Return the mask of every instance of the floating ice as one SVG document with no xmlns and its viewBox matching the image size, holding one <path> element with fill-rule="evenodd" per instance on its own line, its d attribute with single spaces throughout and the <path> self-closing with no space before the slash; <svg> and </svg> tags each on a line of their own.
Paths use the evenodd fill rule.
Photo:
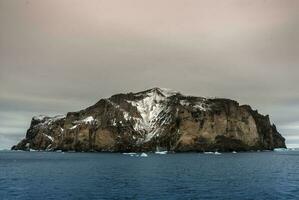
<svg viewBox="0 0 299 200">
<path fill-rule="evenodd" d="M 136 155 L 137 153 L 132 152 L 130 153 L 122 153 L 125 155 Z"/>
<path fill-rule="evenodd" d="M 204 154 L 214 154 L 214 152 L 204 152 Z"/>
<path fill-rule="evenodd" d="M 286 148 L 276 148 L 272 151 L 279 152 L 284 151 L 288 151 L 288 149 Z"/>
<path fill-rule="evenodd" d="M 167 151 L 156 151 L 155 154 L 167 154 Z"/>
<path fill-rule="evenodd" d="M 143 153 L 139 156 L 142 157 L 147 157 L 149 156 L 145 153 Z"/>
</svg>

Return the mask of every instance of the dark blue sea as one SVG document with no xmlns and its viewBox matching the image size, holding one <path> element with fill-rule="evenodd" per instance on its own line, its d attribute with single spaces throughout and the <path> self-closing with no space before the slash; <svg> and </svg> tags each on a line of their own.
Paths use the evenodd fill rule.
<svg viewBox="0 0 299 200">
<path fill-rule="evenodd" d="M 55 199 L 151 199 L 234 199 L 238 200 L 245 199 L 299 199 L 299 151 L 285 151 L 283 152 L 273 152 L 225 153 L 218 155 L 210 154 L 188 153 L 170 154 L 164 155 L 150 154 L 146 157 L 131 156 L 118 153 L 68 153 L 46 152 L 0 152 L 0 199 L 42 200 Z"/>
</svg>

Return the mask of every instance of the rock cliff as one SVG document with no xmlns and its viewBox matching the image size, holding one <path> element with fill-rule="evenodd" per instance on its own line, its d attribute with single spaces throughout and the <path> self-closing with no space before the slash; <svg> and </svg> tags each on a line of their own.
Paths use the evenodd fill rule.
<svg viewBox="0 0 299 200">
<path fill-rule="evenodd" d="M 41 116 L 33 117 L 25 138 L 11 149 L 16 150 L 27 150 L 31 149 L 40 150 L 87 151 L 128 152 L 154 151 L 158 149 L 178 152 L 197 151 L 233 151 L 266 150 L 285 147 L 285 140 L 271 123 L 268 115 L 264 116 L 253 110 L 247 105 L 240 105 L 235 101 L 227 99 L 185 96 L 177 92 L 165 89 L 155 88 L 142 92 L 123 94 L 118 94 L 106 99 L 102 99 L 92 106 L 77 112 L 70 112 L 65 116 L 57 116 L 53 117 Z"/>
</svg>

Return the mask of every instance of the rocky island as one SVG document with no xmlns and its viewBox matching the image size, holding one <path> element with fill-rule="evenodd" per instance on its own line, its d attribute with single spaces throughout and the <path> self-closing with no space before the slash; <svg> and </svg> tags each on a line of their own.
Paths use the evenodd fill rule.
<svg viewBox="0 0 299 200">
<path fill-rule="evenodd" d="M 276 148 L 286 148 L 285 140 L 271 123 L 268 115 L 262 115 L 248 105 L 241 105 L 233 100 L 218 98 L 207 98 L 183 95 L 178 92 L 166 89 L 154 88 L 142 92 L 114 95 L 109 98 L 102 99 L 95 104 L 83 110 L 76 112 L 70 112 L 63 116 L 50 117 L 46 116 L 39 116 L 33 117 L 25 138 L 12 148 L 12 150 L 44 150 L 53 151 L 57 150 L 68 151 L 132 152 L 146 152 L 160 150 L 179 152 L 198 151 L 239 151 L 262 150 L 272 150 Z"/>
</svg>

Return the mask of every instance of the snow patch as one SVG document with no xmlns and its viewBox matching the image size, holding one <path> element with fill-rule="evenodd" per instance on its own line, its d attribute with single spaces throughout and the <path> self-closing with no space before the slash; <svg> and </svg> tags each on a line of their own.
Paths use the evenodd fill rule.
<svg viewBox="0 0 299 200">
<path fill-rule="evenodd" d="M 175 96 L 173 95 L 179 94 L 179 92 L 168 88 L 159 88 L 158 90 L 166 97 Z"/>
<path fill-rule="evenodd" d="M 96 120 L 91 116 L 89 116 L 81 120 L 75 121 L 74 120 L 74 124 L 87 124 L 92 122 Z"/>
<path fill-rule="evenodd" d="M 35 116 L 34 115 L 33 120 L 36 120 L 41 122 L 43 123 L 39 123 L 36 125 L 34 126 L 39 126 L 50 125 L 54 122 L 61 119 L 65 118 L 65 115 L 58 115 L 53 117 L 49 117 L 44 115 L 38 115 L 40 116 Z"/>
<path fill-rule="evenodd" d="M 94 119 L 92 116 L 91 116 L 88 117 L 82 120 L 83 123 L 90 123 L 95 120 Z"/>
<path fill-rule="evenodd" d="M 47 137 L 47 138 L 53 142 L 54 140 L 54 138 L 44 133 L 42 134 Z"/>
<path fill-rule="evenodd" d="M 206 111 L 207 109 L 207 104 L 205 103 L 205 99 L 201 101 L 198 101 L 193 104 L 186 100 L 180 100 L 180 105 L 185 106 L 191 106 L 196 109 L 198 109 L 202 111 Z"/>
<path fill-rule="evenodd" d="M 70 128 L 68 128 L 72 130 L 73 129 L 77 128 L 78 125 L 74 125 L 74 126 Z"/>
<path fill-rule="evenodd" d="M 180 104 L 183 106 L 190 106 L 190 102 L 189 102 L 186 100 L 180 100 Z"/>
<path fill-rule="evenodd" d="M 116 119 L 114 118 L 111 122 L 113 126 L 114 126 L 118 125 L 116 123 Z"/>
<path fill-rule="evenodd" d="M 35 116 L 34 115 L 33 120 L 41 121 L 43 120 L 48 116 L 43 115 L 37 115 L 39 116 Z"/>
<path fill-rule="evenodd" d="M 167 99 L 155 92 L 149 92 L 146 97 L 138 101 L 126 101 L 129 103 L 133 106 L 137 108 L 138 111 L 141 116 L 141 120 L 138 120 L 136 126 L 136 130 L 141 130 L 143 129 L 147 131 L 151 131 L 152 126 L 155 122 L 155 120 L 165 106 L 161 103 Z"/>
<path fill-rule="evenodd" d="M 130 117 L 128 112 L 124 111 L 123 110 L 123 115 L 125 120 L 127 120 L 127 121 L 131 119 L 131 117 Z"/>
</svg>

